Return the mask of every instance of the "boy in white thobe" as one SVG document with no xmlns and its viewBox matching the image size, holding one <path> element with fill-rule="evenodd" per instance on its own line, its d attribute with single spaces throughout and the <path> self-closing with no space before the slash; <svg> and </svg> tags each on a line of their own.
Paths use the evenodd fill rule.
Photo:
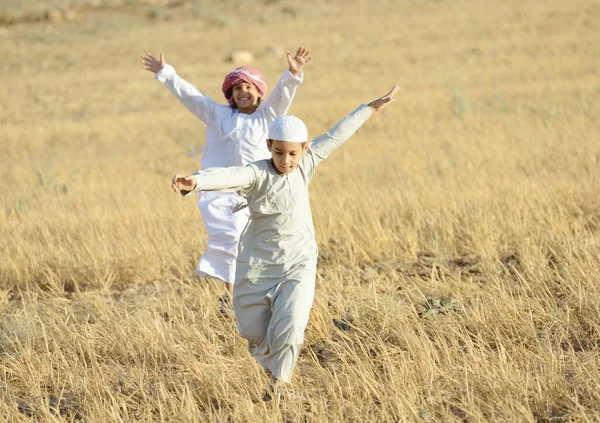
<svg viewBox="0 0 600 423">
<path fill-rule="evenodd" d="M 309 200 L 308 186 L 318 165 L 340 146 L 376 111 L 391 103 L 398 89 L 397 85 L 386 95 L 366 105 L 361 105 L 325 134 L 313 140 L 309 148 L 306 128 L 300 119 L 290 116 L 278 117 L 269 129 L 268 145 L 273 159 L 259 161 L 246 166 L 203 170 L 187 176 L 177 175 L 173 178 L 173 189 L 184 194 L 209 190 L 235 189 L 247 199 L 251 218 L 240 239 L 233 303 L 240 335 L 248 340 L 250 353 L 272 377 L 273 388 L 281 382 L 289 383 L 302 343 L 314 296 L 317 256 L 317 248 Z"/>
<path fill-rule="evenodd" d="M 172 66 L 165 63 L 162 52 L 159 61 L 147 53 L 142 58 L 143 67 L 155 73 L 155 78 L 164 84 L 174 96 L 182 102 L 186 108 L 207 125 L 206 143 L 202 157 L 202 168 L 242 166 L 271 156 L 264 141 L 270 124 L 278 117 L 287 113 L 298 86 L 303 80 L 303 66 L 311 60 L 310 51 L 300 47 L 293 58 L 288 52 L 289 70 L 284 73 L 266 101 L 260 102 L 266 91 L 266 85 L 259 70 L 249 67 L 237 68 L 225 77 L 222 88 L 229 105 L 216 104 L 210 97 L 203 94 L 191 84 L 179 77 Z M 234 192 L 202 192 L 197 202 L 202 215 L 208 237 L 206 251 L 200 256 L 195 275 L 218 278 L 224 282 L 227 289 L 232 293 L 235 276 L 236 258 L 240 234 L 246 225 L 250 215 L 247 208 L 234 213 L 245 200 Z M 238 90 L 240 84 L 244 90 Z"/>
</svg>

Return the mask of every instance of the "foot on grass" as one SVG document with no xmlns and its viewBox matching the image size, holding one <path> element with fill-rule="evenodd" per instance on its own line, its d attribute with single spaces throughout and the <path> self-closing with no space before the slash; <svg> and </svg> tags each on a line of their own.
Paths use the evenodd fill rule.
<svg viewBox="0 0 600 423">
<path fill-rule="evenodd" d="M 219 310 L 222 316 L 228 318 L 233 317 L 234 313 L 231 298 L 229 295 L 224 295 L 219 298 L 220 305 Z"/>
</svg>

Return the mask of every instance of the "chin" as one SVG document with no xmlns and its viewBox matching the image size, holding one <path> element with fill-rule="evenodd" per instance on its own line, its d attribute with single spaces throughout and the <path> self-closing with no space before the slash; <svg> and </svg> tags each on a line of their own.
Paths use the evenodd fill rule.
<svg viewBox="0 0 600 423">
<path fill-rule="evenodd" d="M 235 103 L 238 108 L 246 108 L 253 107 L 257 105 L 257 102 L 249 101 L 240 101 Z"/>
</svg>

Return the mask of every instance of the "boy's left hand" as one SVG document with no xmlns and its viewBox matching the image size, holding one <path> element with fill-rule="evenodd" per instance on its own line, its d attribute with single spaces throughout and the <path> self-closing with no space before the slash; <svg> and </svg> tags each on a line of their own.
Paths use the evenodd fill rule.
<svg viewBox="0 0 600 423">
<path fill-rule="evenodd" d="M 372 108 L 375 112 L 383 109 L 389 104 L 395 101 L 395 96 L 399 90 L 399 86 L 395 85 L 387 94 L 369 103 L 368 106 Z"/>
<path fill-rule="evenodd" d="M 288 52 L 287 57 L 290 72 L 295 76 L 301 72 L 303 68 L 312 58 L 309 50 L 303 47 L 299 47 L 294 57 Z"/>
<path fill-rule="evenodd" d="M 172 179 L 172 187 L 173 191 L 177 192 L 186 191 L 186 192 L 193 191 L 196 186 L 196 182 L 195 178 L 191 175 L 187 175 L 176 174 Z"/>
</svg>

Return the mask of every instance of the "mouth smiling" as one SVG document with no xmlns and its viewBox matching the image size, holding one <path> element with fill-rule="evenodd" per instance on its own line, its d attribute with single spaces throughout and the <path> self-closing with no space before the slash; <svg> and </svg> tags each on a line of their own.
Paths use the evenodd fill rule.
<svg viewBox="0 0 600 423">
<path fill-rule="evenodd" d="M 252 101 L 251 96 L 245 95 L 241 96 L 238 96 L 238 101 L 243 102 L 248 101 Z"/>
</svg>

